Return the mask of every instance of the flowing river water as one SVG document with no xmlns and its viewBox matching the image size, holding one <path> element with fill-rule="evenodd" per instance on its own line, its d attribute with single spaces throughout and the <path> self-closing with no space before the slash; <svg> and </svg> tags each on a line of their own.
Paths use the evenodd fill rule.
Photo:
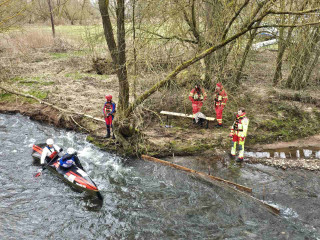
<svg viewBox="0 0 320 240">
<path fill-rule="evenodd" d="M 123 159 L 116 155 L 101 151 L 86 141 L 85 135 L 55 128 L 32 121 L 21 115 L 0 115 L 0 239 L 146 239 L 296 239 L 320 239 L 320 184 L 319 173 L 300 170 L 282 170 L 260 165 L 234 165 L 224 166 L 222 161 L 214 161 L 218 156 L 209 159 L 190 157 L 166 159 L 182 165 L 207 173 L 209 165 L 212 174 L 252 188 L 254 196 L 278 207 L 282 211 L 278 217 L 257 203 L 227 187 L 210 183 L 169 167 L 137 159 Z M 48 137 L 53 137 L 58 145 L 65 149 L 71 146 L 78 149 L 78 155 L 83 165 L 100 190 L 104 198 L 102 203 L 84 194 L 74 191 L 49 171 L 44 171 L 41 177 L 32 177 L 39 167 L 32 164 L 31 148 L 34 143 L 44 142 Z"/>
</svg>

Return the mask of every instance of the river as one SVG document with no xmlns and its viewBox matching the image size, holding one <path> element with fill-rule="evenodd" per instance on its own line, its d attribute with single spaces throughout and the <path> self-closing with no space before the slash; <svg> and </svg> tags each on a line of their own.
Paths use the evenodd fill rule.
<svg viewBox="0 0 320 240">
<path fill-rule="evenodd" d="M 210 165 L 212 174 L 253 188 L 254 196 L 280 208 L 281 212 L 280 216 L 276 216 L 255 202 L 229 188 L 206 182 L 186 173 L 158 164 L 137 159 L 124 159 L 114 154 L 102 151 L 86 141 L 85 135 L 34 122 L 24 116 L 0 114 L 0 187 L 0 239 L 102 239 L 233 239 L 320 239 L 320 184 L 319 173 L 299 170 L 289 170 L 285 171 L 261 165 L 230 165 L 226 167 L 219 161 L 194 157 L 172 158 L 167 160 L 201 171 L 206 171 Z M 78 150 L 78 154 L 83 166 L 101 191 L 104 198 L 102 204 L 83 193 L 76 192 L 47 170 L 38 178 L 32 177 L 39 167 L 34 165 L 31 156 L 31 148 L 34 143 L 44 142 L 48 137 L 53 137 L 58 145 L 64 148 L 73 147 Z"/>
</svg>

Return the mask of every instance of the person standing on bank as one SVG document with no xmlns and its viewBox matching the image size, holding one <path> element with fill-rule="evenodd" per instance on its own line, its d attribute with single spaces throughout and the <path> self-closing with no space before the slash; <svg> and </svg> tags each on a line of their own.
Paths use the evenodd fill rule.
<svg viewBox="0 0 320 240">
<path fill-rule="evenodd" d="M 105 103 L 103 108 L 103 112 L 106 124 L 107 129 L 107 133 L 106 138 L 110 138 L 111 127 L 113 131 L 113 129 L 112 120 L 113 122 L 115 111 L 116 113 L 116 105 L 112 100 L 112 95 L 106 95 L 105 97 L 107 101 Z M 114 140 L 115 138 L 114 133 L 113 132 L 112 137 Z"/>
<path fill-rule="evenodd" d="M 244 147 L 245 139 L 247 135 L 248 126 L 249 124 L 249 120 L 246 116 L 246 113 L 244 108 L 239 108 L 238 113 L 234 122 L 231 128 L 231 131 L 229 136 L 232 137 L 232 143 L 231 154 L 233 157 L 237 154 L 236 153 L 237 144 L 239 144 L 239 156 L 237 160 L 235 161 L 239 162 L 242 162 L 244 157 Z"/>
<path fill-rule="evenodd" d="M 51 161 L 52 160 L 51 155 L 55 152 L 61 152 L 63 149 L 59 147 L 60 146 L 54 144 L 54 140 L 50 138 L 51 139 L 47 139 L 46 142 L 47 146 L 43 148 L 43 149 L 40 160 L 40 164 L 42 164 L 42 166 L 45 162 L 45 159 L 47 163 Z"/>
<path fill-rule="evenodd" d="M 200 87 L 200 84 L 195 83 L 195 88 L 192 89 L 189 95 L 189 99 L 192 103 L 192 107 L 193 119 L 193 123 L 197 123 L 195 121 L 195 114 L 201 111 L 202 106 L 204 101 L 207 99 L 207 95 L 203 88 Z"/>
<path fill-rule="evenodd" d="M 218 127 L 222 127 L 222 120 L 223 110 L 226 105 L 228 98 L 226 91 L 225 91 L 221 82 L 220 82 L 216 84 L 214 101 L 216 116 L 217 122 L 219 123 L 215 126 Z"/>
</svg>

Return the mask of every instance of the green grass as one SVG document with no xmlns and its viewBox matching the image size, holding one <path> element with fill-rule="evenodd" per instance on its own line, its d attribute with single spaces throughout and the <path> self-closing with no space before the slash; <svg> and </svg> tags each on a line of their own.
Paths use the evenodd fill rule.
<svg viewBox="0 0 320 240">
<path fill-rule="evenodd" d="M 55 30 L 57 38 L 58 37 L 66 37 L 74 40 L 85 39 L 89 36 L 103 36 L 103 29 L 102 25 L 80 26 L 82 25 L 58 25 L 60 26 L 55 26 Z M 43 26 L 39 26 L 31 27 L 31 30 L 42 31 L 47 32 L 45 33 L 51 34 L 52 32 L 51 26 Z"/>
<path fill-rule="evenodd" d="M 309 113 L 302 110 L 286 103 L 281 102 L 279 103 L 274 103 L 269 106 L 269 112 L 272 117 L 274 118 L 262 121 L 259 125 L 255 121 L 251 121 L 251 128 L 249 127 L 249 132 L 248 141 L 250 144 L 261 143 L 271 143 L 275 141 L 291 141 L 296 139 L 305 137 L 316 134 L 320 129 L 318 128 L 320 120 L 320 113 L 316 112 Z M 254 131 L 250 131 L 250 129 L 255 129 Z"/>
<path fill-rule="evenodd" d="M 61 52 L 63 53 L 59 52 L 52 52 L 48 54 L 54 59 L 63 59 L 71 57 L 84 56 L 86 56 L 89 52 L 89 50 L 84 50 L 86 51 L 81 50 L 83 51 L 77 51 Z"/>
<path fill-rule="evenodd" d="M 16 98 L 16 96 L 12 94 L 8 93 L 0 93 L 0 101 L 5 102 L 11 102 L 15 100 Z"/>
<path fill-rule="evenodd" d="M 106 76 L 105 75 L 101 75 L 90 73 L 83 73 L 76 72 L 72 73 L 67 73 L 63 76 L 70 78 L 76 79 L 78 80 L 82 79 L 86 77 L 90 77 L 102 80 L 106 78 Z"/>
<path fill-rule="evenodd" d="M 18 76 L 20 77 L 16 77 L 9 79 L 9 82 L 14 82 L 20 84 L 18 85 L 28 86 L 32 86 L 36 84 L 36 85 L 49 86 L 54 84 L 53 80 L 48 82 L 44 80 L 47 78 L 44 76 L 25 77 Z"/>
<path fill-rule="evenodd" d="M 34 96 L 40 99 L 44 99 L 47 98 L 48 93 L 46 92 L 44 92 L 33 90 L 27 92 L 29 93 L 29 94 Z"/>
</svg>

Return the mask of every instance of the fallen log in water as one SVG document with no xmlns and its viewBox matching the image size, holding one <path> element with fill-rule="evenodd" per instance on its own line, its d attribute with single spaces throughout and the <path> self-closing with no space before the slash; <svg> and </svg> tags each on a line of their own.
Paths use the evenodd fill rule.
<svg viewBox="0 0 320 240">
<path fill-rule="evenodd" d="M 145 155 L 141 155 L 142 159 L 159 163 L 181 170 L 198 175 L 199 176 L 203 179 L 209 180 L 207 179 L 218 181 L 226 184 L 226 186 L 234 186 L 231 188 L 234 190 L 257 202 L 275 214 L 280 214 L 280 210 L 279 209 L 260 200 L 246 193 L 252 193 L 252 189 L 232 182 L 221 178 L 210 175 L 185 167 L 166 161 L 149 156 Z M 237 189 L 233 188 L 234 187 L 238 188 Z"/>
</svg>

